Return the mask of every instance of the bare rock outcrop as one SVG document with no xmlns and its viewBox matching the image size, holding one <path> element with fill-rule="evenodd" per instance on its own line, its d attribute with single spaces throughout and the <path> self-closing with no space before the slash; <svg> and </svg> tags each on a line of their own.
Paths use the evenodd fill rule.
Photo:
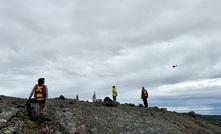
<svg viewBox="0 0 221 134">
<path fill-rule="evenodd" d="M 209 122 L 202 118 L 198 118 L 196 113 L 194 118 L 188 114 L 182 114 L 174 112 L 168 111 L 164 108 L 160 108 L 154 107 L 149 108 L 141 107 L 127 104 L 118 104 L 113 106 L 102 103 L 98 106 L 96 103 L 92 102 L 77 101 L 73 99 L 49 99 L 48 102 L 47 111 L 45 114 L 45 122 L 41 124 L 37 124 L 37 122 L 32 120 L 24 114 L 28 111 L 26 111 L 25 103 L 28 99 L 18 98 L 12 97 L 0 96 L 0 134 L 8 134 L 12 133 L 21 134 L 38 134 L 42 133 L 55 134 L 120 134 L 162 134 L 160 133 L 169 134 L 184 134 L 188 133 L 195 134 L 217 134 L 221 133 L 221 125 Z M 34 104 L 36 108 L 38 104 Z"/>
</svg>

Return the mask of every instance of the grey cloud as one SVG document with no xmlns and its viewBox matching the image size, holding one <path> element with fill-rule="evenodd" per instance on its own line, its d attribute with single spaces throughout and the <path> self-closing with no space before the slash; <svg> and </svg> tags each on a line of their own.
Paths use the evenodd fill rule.
<svg viewBox="0 0 221 134">
<path fill-rule="evenodd" d="M 163 2 L 158 0 L 153 2 L 141 0 L 135 1 L 103 1 L 99 0 L 91 1 L 63 1 L 59 0 L 47 1 L 40 0 L 24 2 L 10 0 L 6 1 L 1 1 L 0 12 L 0 57 L 1 71 L 0 93 L 20 96 L 25 97 L 20 91 L 25 91 L 32 88 L 38 77 L 45 77 L 50 91 L 50 96 L 53 97 L 63 94 L 73 98 L 78 93 L 82 99 L 90 99 L 95 90 L 100 97 L 111 96 L 111 87 L 114 85 L 119 88 L 119 101 L 140 102 L 140 91 L 141 85 L 151 89 L 163 86 L 174 85 L 191 81 L 201 81 L 207 79 L 219 79 L 220 75 L 219 71 L 220 67 L 220 15 L 219 1 L 178 1 L 172 0 Z M 155 104 L 163 106 L 168 102 L 169 106 L 178 106 L 179 104 L 174 102 L 181 102 L 185 99 L 198 100 L 197 94 L 180 96 L 173 92 L 170 99 L 167 93 L 162 93 L 166 96 L 161 98 L 160 93 L 153 93 L 157 94 L 149 101 Z M 205 89 L 196 87 L 191 89 L 199 93 Z M 205 97 L 203 101 L 217 96 L 212 93 L 210 97 Z M 218 89 L 220 86 L 215 87 L 212 85 L 205 90 L 212 88 Z M 12 89 L 18 87 L 17 92 L 13 94 Z M 184 93 L 187 89 L 179 92 Z M 176 68 L 171 67 L 178 64 Z"/>
</svg>

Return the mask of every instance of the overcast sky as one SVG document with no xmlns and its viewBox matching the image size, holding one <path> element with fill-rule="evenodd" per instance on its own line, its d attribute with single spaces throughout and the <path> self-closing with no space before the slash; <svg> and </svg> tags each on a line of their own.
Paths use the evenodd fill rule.
<svg viewBox="0 0 221 134">
<path fill-rule="evenodd" d="M 149 106 L 165 107 L 172 111 L 183 112 L 194 111 L 201 114 L 221 114 L 221 74 L 220 70 L 221 66 L 221 7 L 220 9 L 221 1 L 217 0 L 194 0 L 190 1 L 182 0 L 169 0 L 165 1 L 159 0 L 48 0 L 30 0 L 26 1 L 10 0 L 0 0 L 0 95 L 28 98 L 32 88 L 37 82 L 38 78 L 44 77 L 49 90 L 49 98 L 54 98 L 63 95 L 67 98 L 76 98 L 77 94 L 80 100 L 87 100 L 92 101 L 92 96 L 95 91 L 97 97 L 102 99 L 107 96 L 112 98 L 111 94 L 112 86 L 116 86 L 118 93 L 117 101 L 121 103 L 128 103 L 141 104 L 143 103 L 140 97 L 141 87 L 144 86 L 149 92 Z M 173 65 L 178 65 L 174 68 L 173 69 Z"/>
</svg>

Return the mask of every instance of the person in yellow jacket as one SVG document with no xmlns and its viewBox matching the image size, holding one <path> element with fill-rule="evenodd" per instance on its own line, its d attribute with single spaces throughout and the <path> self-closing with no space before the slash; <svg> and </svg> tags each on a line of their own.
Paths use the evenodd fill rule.
<svg viewBox="0 0 221 134">
<path fill-rule="evenodd" d="M 117 94 L 118 96 L 117 90 L 114 85 L 112 88 L 112 91 L 113 101 L 117 101 L 116 100 Z"/>
</svg>

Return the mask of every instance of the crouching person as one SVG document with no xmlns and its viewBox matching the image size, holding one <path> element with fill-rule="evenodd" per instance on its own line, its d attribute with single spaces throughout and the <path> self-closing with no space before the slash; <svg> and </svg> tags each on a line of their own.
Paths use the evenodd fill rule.
<svg viewBox="0 0 221 134">
<path fill-rule="evenodd" d="M 46 106 L 47 101 L 48 97 L 48 89 L 46 85 L 44 85 L 45 81 L 45 79 L 43 78 L 39 78 L 38 80 L 38 84 L 35 85 L 32 90 L 30 94 L 29 99 L 26 103 L 28 112 L 28 114 L 31 118 L 32 119 L 36 118 L 34 116 L 33 118 L 33 113 L 31 105 L 31 103 L 37 103 L 39 104 L 39 108 L 37 113 L 39 118 L 38 120 L 39 122 L 43 122 L 43 111 Z M 32 99 L 33 94 L 34 94 L 34 98 Z"/>
</svg>

